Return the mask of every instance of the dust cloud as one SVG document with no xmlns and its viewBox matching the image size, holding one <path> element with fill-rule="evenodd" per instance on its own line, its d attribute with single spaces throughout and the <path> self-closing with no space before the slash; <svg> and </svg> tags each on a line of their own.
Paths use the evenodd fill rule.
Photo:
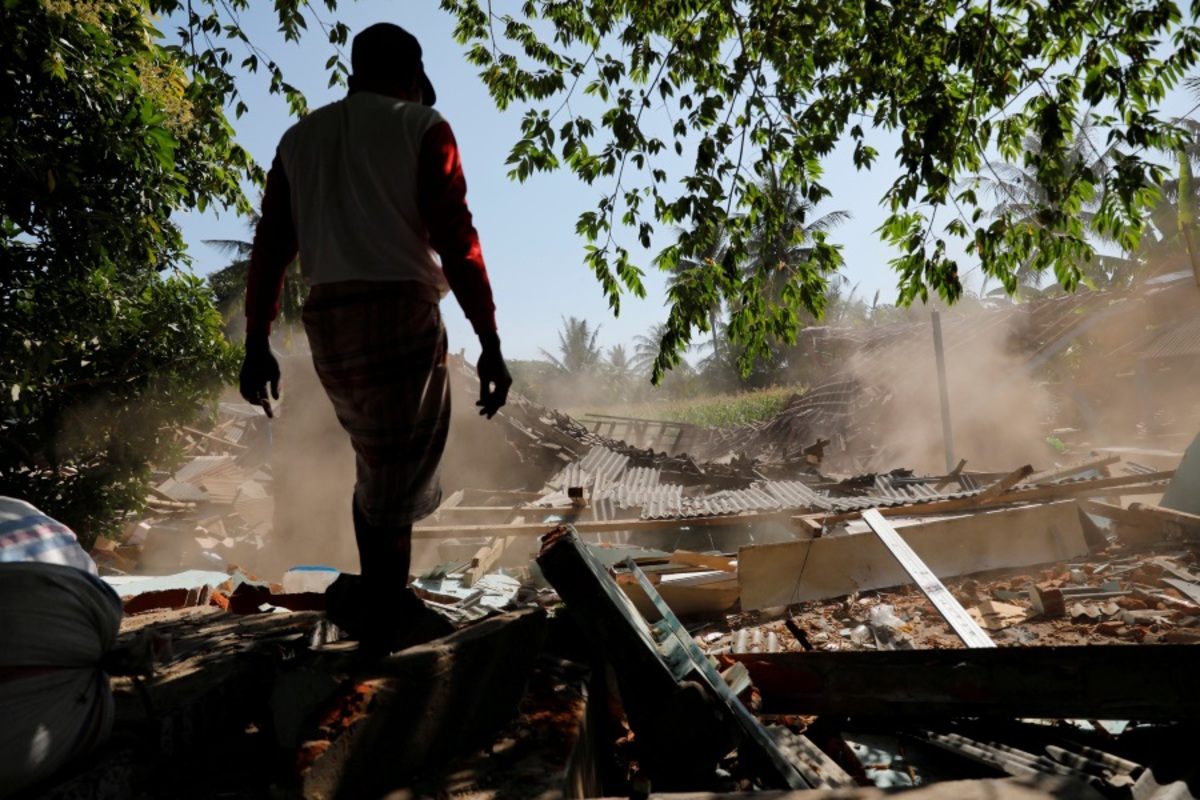
<svg viewBox="0 0 1200 800">
<path fill-rule="evenodd" d="M 1028 463 L 1039 470 L 1078 459 L 1096 447 L 1131 446 L 1182 449 L 1194 434 L 1199 415 L 1191 364 L 1163 359 L 1143 363 L 1137 358 L 1166 320 L 1186 319 L 1200 308 L 1200 294 L 1187 285 L 1170 307 L 1138 296 L 1118 296 L 1083 312 L 1046 306 L 1052 324 L 1036 327 L 1029 306 L 971 309 L 962 305 L 940 309 L 955 460 L 965 459 L 972 472 L 1008 472 Z M 358 569 L 351 519 L 354 461 L 346 434 L 340 428 L 306 354 L 283 359 L 285 399 L 274 427 L 275 522 L 269 575 L 297 564 L 328 564 L 350 572 Z M 849 425 L 858 442 L 873 449 L 872 469 L 908 468 L 931 476 L 947 472 L 930 312 L 930 306 L 916 311 L 889 342 L 836 361 L 824 379 L 850 372 L 864 389 Z M 505 435 L 508 419 L 480 419 L 474 406 L 476 388 L 463 381 L 460 369 L 452 369 L 453 421 L 441 474 L 445 498 L 460 489 L 539 490 L 541 481 L 520 469 L 521 458 Z M 540 402 L 551 408 L 586 411 L 592 402 L 610 412 L 623 406 L 612 382 L 559 377 L 540 387 Z M 435 544 L 416 541 L 413 570 L 445 561 Z M 1064 337 L 1064 325 L 1085 321 Z"/>
<path fill-rule="evenodd" d="M 1065 304 L 1012 306 L 940 309 L 955 463 L 965 458 L 971 471 L 1007 472 L 1027 463 L 1041 470 L 1086 454 L 1094 448 L 1116 446 L 1180 449 L 1194 436 L 1198 417 L 1192 359 L 1144 358 L 1140 354 L 1160 333 L 1200 312 L 1200 293 L 1186 285 L 1178 292 L 1112 296 L 1083 310 Z M 860 404 L 849 429 L 868 432 L 871 443 L 881 451 L 874 463 L 880 468 L 907 467 L 926 474 L 940 474 L 947 469 L 930 307 L 912 331 L 870 351 L 855 353 L 847 363 L 852 374 L 877 401 Z"/>
<path fill-rule="evenodd" d="M 355 460 L 348 436 L 339 424 L 306 352 L 281 358 L 283 397 L 273 431 L 273 463 L 275 514 L 272 538 L 259 567 L 266 575 L 280 574 L 291 566 L 306 564 L 329 565 L 348 572 L 359 572 L 351 509 L 355 475 Z M 451 366 L 452 422 L 440 471 L 444 499 L 458 490 L 472 488 L 494 490 L 541 488 L 524 486 L 516 455 L 504 436 L 502 417 L 487 420 L 479 416 L 475 405 L 477 388 L 465 384 L 453 362 Z M 413 570 L 443 562 L 435 542 L 425 542 L 414 539 Z M 292 333 L 298 340 L 293 352 L 304 352 L 303 333 Z"/>
<path fill-rule="evenodd" d="M 1046 455 L 1050 413 L 1054 404 L 1050 390 L 1026 371 L 1027 357 L 1010 350 L 1008 335 L 965 335 L 971 320 L 942 312 L 942 331 L 954 460 L 966 459 L 972 471 L 1009 471 Z M 847 367 L 861 385 L 874 389 L 882 401 L 862 408 L 850 424 L 851 430 L 871 430 L 872 444 L 882 452 L 876 461 L 882 468 L 905 467 L 926 474 L 941 474 L 947 471 L 932 325 L 928 316 L 924 331 L 906 338 L 906 346 L 889 346 L 881 353 L 860 353 L 852 356 Z"/>
</svg>

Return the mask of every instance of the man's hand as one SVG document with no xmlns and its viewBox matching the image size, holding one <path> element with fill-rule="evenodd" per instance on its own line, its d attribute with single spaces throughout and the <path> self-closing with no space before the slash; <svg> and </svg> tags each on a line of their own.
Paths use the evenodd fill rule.
<svg viewBox="0 0 1200 800">
<path fill-rule="evenodd" d="M 279 400 L 280 368 L 265 335 L 247 336 L 245 358 L 239 375 L 239 386 L 242 397 L 251 404 L 261 406 L 269 418 L 274 418 L 271 402 Z"/>
<path fill-rule="evenodd" d="M 480 398 L 476 404 L 480 409 L 479 414 L 491 419 L 499 409 L 505 405 L 512 380 L 501 352 L 498 334 L 492 333 L 479 336 L 483 350 L 477 363 L 477 372 L 480 382 Z"/>
</svg>

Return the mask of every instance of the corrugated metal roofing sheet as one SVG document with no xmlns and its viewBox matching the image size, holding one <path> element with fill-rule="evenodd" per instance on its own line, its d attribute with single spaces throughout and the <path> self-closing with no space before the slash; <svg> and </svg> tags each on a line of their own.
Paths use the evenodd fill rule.
<svg viewBox="0 0 1200 800">
<path fill-rule="evenodd" d="M 548 483 L 560 491 L 572 486 L 586 488 L 595 518 L 610 519 L 618 516 L 621 509 L 641 508 L 641 519 L 676 519 L 782 511 L 826 511 L 841 513 L 879 507 L 893 507 L 916 502 L 970 497 L 981 490 L 937 492 L 929 482 L 895 480 L 886 475 L 876 476 L 872 494 L 846 497 L 828 497 L 800 481 L 760 481 L 747 488 L 684 497 L 684 486 L 661 483 L 661 471 L 652 467 L 628 467 L 629 457 L 597 445 L 583 458 L 565 468 Z"/>
<path fill-rule="evenodd" d="M 828 509 L 832 507 L 830 500 L 800 481 L 769 481 L 764 484 L 763 488 L 778 500 L 782 508 L 801 509 Z"/>
<path fill-rule="evenodd" d="M 591 484 L 593 476 L 582 469 L 578 462 L 573 462 L 565 467 L 558 473 L 547 481 L 547 486 L 560 491 L 564 491 L 570 487 L 580 487 Z"/>
<path fill-rule="evenodd" d="M 736 490 L 725 490 L 709 495 L 687 498 L 681 511 L 681 517 L 697 517 L 770 511 L 782 509 L 780 502 L 770 494 L 756 485 L 746 489 Z"/>
<path fill-rule="evenodd" d="M 1200 355 L 1200 316 L 1173 327 L 1155 340 L 1142 352 L 1141 357 L 1148 359 L 1184 357 L 1192 357 Z"/>
<path fill-rule="evenodd" d="M 647 493 L 644 499 L 641 517 L 645 519 L 667 519 L 679 517 L 683 509 L 683 503 L 682 486 L 666 484 L 658 486 L 654 491 Z"/>
<path fill-rule="evenodd" d="M 624 471 L 630 460 L 627 456 L 600 446 L 594 446 L 580 462 L 581 468 L 598 478 L 607 481 L 613 481 Z"/>
<path fill-rule="evenodd" d="M 656 469 L 642 467 L 625 471 L 617 480 L 609 482 L 597 481 L 594 497 L 612 498 L 623 507 L 642 506 L 648 498 L 655 495 L 659 487 L 660 472 Z"/>
<path fill-rule="evenodd" d="M 602 486 L 616 481 L 629 463 L 627 456 L 600 446 L 594 446 L 584 457 L 569 464 L 547 482 L 551 488 L 565 490 L 570 487 L 581 487 L 590 488 L 598 483 Z"/>
</svg>

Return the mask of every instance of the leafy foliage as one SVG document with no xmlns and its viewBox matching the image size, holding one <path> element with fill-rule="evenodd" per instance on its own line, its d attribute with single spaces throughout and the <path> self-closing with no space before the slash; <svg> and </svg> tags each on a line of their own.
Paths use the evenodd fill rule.
<svg viewBox="0 0 1200 800">
<path fill-rule="evenodd" d="M 23 279 L 18 289 L 0 291 L 0 386 L 0 493 L 26 499 L 74 528 L 86 545 L 118 524 L 118 511 L 139 509 L 144 501 L 151 463 L 164 463 L 170 455 L 171 435 L 167 427 L 193 418 L 236 367 L 236 357 L 221 333 L 220 318 L 199 278 L 184 274 L 131 276 L 109 266 L 79 277 L 63 275 Z"/>
<path fill-rule="evenodd" d="M 160 46 L 145 5 L 139 2 L 74 2 L 7 0 L 0 9 L 0 65 L 6 78 L 0 105 L 0 173 L 6 177 L 0 187 L 0 492 L 27 498 L 74 528 L 86 543 L 117 525 L 122 511 L 135 510 L 144 500 L 149 464 L 168 455 L 162 426 L 192 418 L 235 367 L 235 355 L 223 337 L 210 294 L 199 280 L 178 271 L 184 248 L 179 230 L 169 219 L 172 210 L 216 203 L 248 210 L 238 180 L 252 168 L 249 156 L 233 142 L 223 111 L 225 94 L 202 74 L 190 74 L 178 50 Z"/>
<path fill-rule="evenodd" d="M 731 319 L 730 334 L 753 354 L 796 334 L 799 307 L 820 318 L 824 283 L 841 259 L 825 230 L 800 239 L 808 208 L 832 194 L 823 180 L 823 164 L 839 143 L 850 142 L 857 168 L 876 168 L 880 154 L 872 143 L 881 132 L 898 139 L 898 177 L 882 191 L 880 201 L 889 211 L 880 236 L 901 253 L 894 261 L 903 304 L 935 294 L 951 302 L 963 293 L 949 243 L 958 238 L 981 259 L 983 272 L 1013 290 L 1017 272 L 1052 272 L 1064 289 L 1074 289 L 1095 252 L 1079 214 L 1089 204 L 1095 233 L 1130 250 L 1137 244 L 1164 169 L 1145 155 L 1150 150 L 1176 151 L 1184 132 L 1154 109 L 1196 63 L 1200 29 L 1170 0 L 1102 0 L 1084 5 L 1013 0 L 853 0 L 843 3 L 589 0 L 583 3 L 525 0 L 518 10 L 478 0 L 441 0 L 498 107 L 524 106 L 521 138 L 510 151 L 511 176 L 522 181 L 536 171 L 566 169 L 599 191 L 596 207 L 581 214 L 576 228 L 590 243 L 587 259 L 616 312 L 623 292 L 643 295 L 642 269 L 614 234 L 625 226 L 647 247 L 658 225 L 675 226 L 678 239 L 655 256 L 655 265 L 676 275 L 655 375 L 672 366 L 718 304 L 746 310 Z M 962 183 L 995 154 L 1023 169 L 1041 189 L 1032 206 L 991 217 L 975 189 Z M 782 296 L 762 298 L 763 275 L 738 269 L 749 260 L 756 227 L 807 248 Z M 1111 169 L 1097 171 L 1093 161 L 1066 157 L 1078 140 L 1077 120 L 1087 120 L 1111 154 Z M 761 185 L 773 176 L 809 206 L 792 207 Z M 690 159 L 681 181 L 669 182 L 664 160 Z M 726 243 L 719 261 L 706 256 L 723 237 Z"/>
</svg>

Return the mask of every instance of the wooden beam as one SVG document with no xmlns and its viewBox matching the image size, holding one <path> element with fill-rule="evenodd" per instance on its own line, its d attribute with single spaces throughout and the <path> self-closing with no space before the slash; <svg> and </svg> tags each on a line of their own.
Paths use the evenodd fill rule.
<svg viewBox="0 0 1200 800">
<path fill-rule="evenodd" d="M 1200 529 L 1200 515 L 1191 514 L 1186 512 L 1178 511 L 1151 504 L 1135 502 L 1130 504 L 1129 511 L 1150 517 L 1160 522 L 1167 522 L 1176 524 L 1184 528 Z"/>
<path fill-rule="evenodd" d="M 495 564 L 503 554 L 505 550 L 518 539 L 514 536 L 507 537 L 495 537 L 490 543 L 479 550 L 472 559 L 471 566 L 464 572 L 463 583 L 465 587 L 472 587 L 478 580 L 491 571 Z"/>
<path fill-rule="evenodd" d="M 1010 490 L 983 504 L 972 503 L 973 498 L 968 498 L 914 503 L 901 506 L 882 507 L 877 509 L 883 516 L 912 516 L 960 512 L 1020 503 L 1041 503 L 1061 499 L 1111 494 L 1110 489 L 1123 488 L 1121 494 L 1152 493 L 1161 489 L 1161 484 L 1174 476 L 1174 470 L 1148 474 L 1091 480 L 1046 487 Z M 797 519 L 814 521 L 826 526 L 836 524 L 861 517 L 861 510 L 830 514 L 806 514 Z"/>
<path fill-rule="evenodd" d="M 990 503 L 1002 494 L 1018 484 L 1034 472 L 1031 465 L 1025 465 L 1004 476 L 979 494 L 970 498 L 974 505 L 986 505 Z"/>
<path fill-rule="evenodd" d="M 708 517 L 653 520 L 643 520 L 639 519 L 594 521 L 572 520 L 570 524 L 580 533 L 604 533 L 620 531 L 655 531 L 718 526 L 735 526 L 772 521 L 788 523 L 790 519 L 789 512 L 774 512 Z M 414 526 L 413 537 L 417 539 L 434 539 L 479 536 L 541 536 L 554 529 L 558 522 L 539 522 L 502 525 L 440 525 Z M 547 516 L 563 516 L 553 509 L 547 509 Z"/>
<path fill-rule="evenodd" d="M 191 434 L 208 439 L 234 450 L 243 452 L 247 450 L 246 446 L 233 442 L 215 435 L 211 434 L 186 426 L 181 426 L 181 429 Z"/>
<path fill-rule="evenodd" d="M 1094 500 L 1082 499 L 1077 501 L 1080 508 L 1085 513 L 1125 524 L 1144 527 L 1157 527 L 1157 522 L 1145 515 L 1121 506 Z"/>
<path fill-rule="evenodd" d="M 817 651 L 790 653 L 736 654 L 731 657 L 744 663 L 763 698 L 765 713 L 834 715 L 1075 718 L 1165 721 L 1200 720 L 1200 693 L 1195 692 L 1196 645 L 1161 644 L 1140 646 L 1098 644 L 1072 647 L 1031 647 L 889 651 Z"/>
<path fill-rule="evenodd" d="M 956 467 L 949 473 L 945 476 L 935 485 L 934 490 L 939 492 L 952 482 L 958 481 L 967 463 L 967 459 L 960 459 Z"/>
<path fill-rule="evenodd" d="M 1109 455 L 1051 470 L 1039 472 L 1028 477 L 1023 483 L 1031 486 L 1060 480 L 1090 470 L 1100 470 L 1122 460 L 1120 455 Z"/>
<path fill-rule="evenodd" d="M 863 514 L 863 519 L 880 539 L 930 601 L 946 620 L 959 638 L 970 648 L 987 648 L 996 646 L 992 640 L 967 613 L 941 582 L 890 524 L 875 509 L 868 509 Z"/>
</svg>

